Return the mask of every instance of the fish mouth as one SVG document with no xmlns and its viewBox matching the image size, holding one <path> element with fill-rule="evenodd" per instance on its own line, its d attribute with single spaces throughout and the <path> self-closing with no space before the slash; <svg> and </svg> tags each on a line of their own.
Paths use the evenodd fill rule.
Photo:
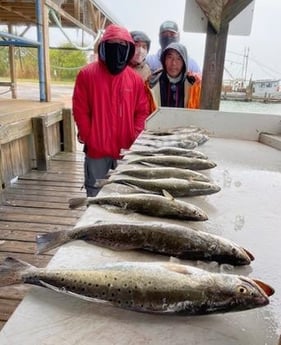
<svg viewBox="0 0 281 345">
<path fill-rule="evenodd" d="M 255 259 L 254 255 L 246 249 L 244 248 L 242 248 L 243 250 L 250 260 L 250 261 L 254 261 Z"/>
<path fill-rule="evenodd" d="M 252 280 L 262 289 L 262 290 L 268 297 L 272 296 L 275 292 L 274 288 L 273 288 L 269 285 L 265 283 L 262 281 L 255 279 Z"/>
</svg>

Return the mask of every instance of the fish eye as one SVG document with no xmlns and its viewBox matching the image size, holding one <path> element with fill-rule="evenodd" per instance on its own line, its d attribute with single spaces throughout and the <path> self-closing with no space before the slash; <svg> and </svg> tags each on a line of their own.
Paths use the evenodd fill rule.
<svg viewBox="0 0 281 345">
<path fill-rule="evenodd" d="M 241 294 L 243 294 L 247 293 L 248 289 L 247 291 L 247 288 L 244 286 L 241 285 L 237 287 L 237 291 Z"/>
</svg>

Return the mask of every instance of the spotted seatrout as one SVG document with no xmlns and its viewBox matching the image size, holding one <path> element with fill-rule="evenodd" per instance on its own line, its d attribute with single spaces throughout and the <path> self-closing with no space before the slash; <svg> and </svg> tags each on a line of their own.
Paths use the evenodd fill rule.
<svg viewBox="0 0 281 345">
<path fill-rule="evenodd" d="M 69 200 L 69 207 L 73 209 L 79 207 L 92 204 L 101 205 L 109 205 L 118 207 L 125 210 L 130 210 L 139 213 L 151 216 L 188 220 L 193 220 L 200 221 L 207 220 L 208 218 L 207 214 L 200 208 L 190 203 L 180 200 L 175 199 L 166 192 L 164 191 L 165 196 L 144 193 L 100 196 L 84 198 L 74 198 Z"/>
<path fill-rule="evenodd" d="M 186 157 L 165 155 L 157 156 L 147 156 L 134 159 L 128 161 L 128 164 L 135 164 L 137 163 L 147 165 L 157 165 L 189 169 L 194 170 L 201 170 L 208 169 L 216 167 L 216 163 L 208 159 L 203 159 L 191 157 Z"/>
<path fill-rule="evenodd" d="M 174 197 L 194 196 L 203 195 L 207 195 L 217 193 L 222 189 L 217 185 L 210 182 L 196 181 L 192 180 L 190 181 L 182 179 L 174 178 L 170 178 L 142 179 L 136 178 L 124 177 L 122 178 L 116 178 L 109 180 L 101 180 L 96 183 L 96 187 L 101 187 L 107 184 L 116 183 L 120 184 L 127 185 L 138 190 L 146 192 L 151 192 L 156 193 L 161 195 L 164 189 Z"/>
<path fill-rule="evenodd" d="M 172 167 L 158 167 L 149 167 L 137 168 L 139 167 L 131 168 L 126 168 L 115 171 L 112 175 L 124 174 L 130 176 L 138 178 L 146 179 L 163 178 L 176 178 L 189 180 L 193 180 L 209 182 L 209 178 L 205 175 L 197 171 L 188 169 L 184 169 Z"/>
<path fill-rule="evenodd" d="M 152 263 L 142 262 L 124 262 L 101 265 L 86 270 L 64 269 L 49 269 L 37 268 L 26 263 L 12 258 L 7 258 L 0 267 L 0 286 L 18 283 L 26 283 L 40 286 L 91 301 L 107 302 L 114 306 L 140 312 L 166 314 L 193 315 L 241 311 L 261 307 L 269 304 L 269 298 L 275 291 L 264 282 L 233 274 L 211 273 L 201 269 L 169 262 L 156 262 Z"/>
<path fill-rule="evenodd" d="M 188 149 L 177 147 L 162 147 L 158 148 L 150 148 L 146 150 L 135 149 L 128 151 L 124 152 L 127 154 L 136 154 L 144 156 L 159 155 L 159 154 L 170 155 L 180 156 L 187 157 L 193 157 L 197 158 L 208 159 L 207 155 L 201 152 L 196 150 Z"/>
<path fill-rule="evenodd" d="M 254 258 L 251 253 L 228 239 L 201 231 L 194 230 L 189 227 L 185 226 L 160 222 L 99 222 L 86 226 L 73 228 L 72 230 L 63 230 L 37 236 L 37 253 L 43 253 L 70 241 L 79 239 L 112 249 L 119 250 L 135 250 L 139 249 L 184 259 L 214 261 L 235 265 L 249 265 Z"/>
</svg>

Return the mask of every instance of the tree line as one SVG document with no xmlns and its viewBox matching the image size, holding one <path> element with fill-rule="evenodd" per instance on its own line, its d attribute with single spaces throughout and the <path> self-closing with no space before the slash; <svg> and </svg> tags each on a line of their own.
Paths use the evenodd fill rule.
<svg viewBox="0 0 281 345">
<path fill-rule="evenodd" d="M 50 49 L 49 53 L 50 57 L 51 79 L 59 81 L 74 81 L 78 72 L 88 61 L 88 57 L 85 51 L 76 50 L 70 49 L 70 44 L 66 44 L 56 49 Z M 15 54 L 14 52 L 16 75 L 16 79 L 38 79 L 39 75 L 38 60 L 38 52 L 37 48 L 27 47 L 15 47 Z M 8 47 L 0 47 L 0 78 L 10 78 L 9 51 Z"/>
</svg>

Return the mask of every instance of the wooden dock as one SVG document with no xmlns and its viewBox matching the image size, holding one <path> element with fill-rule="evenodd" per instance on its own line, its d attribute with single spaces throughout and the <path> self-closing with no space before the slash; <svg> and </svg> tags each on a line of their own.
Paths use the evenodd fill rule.
<svg viewBox="0 0 281 345">
<path fill-rule="evenodd" d="M 35 240 L 37 234 L 63 229 L 69 229 L 73 227 L 84 212 L 84 209 L 76 210 L 70 210 L 68 207 L 68 201 L 69 197 L 85 196 L 85 190 L 80 190 L 83 183 L 83 152 L 74 153 L 62 152 L 52 157 L 48 171 L 43 171 L 33 170 L 17 178 L 11 185 L 7 187 L 1 192 L 2 200 L 0 207 L 0 263 L 6 256 L 12 256 L 28 262 L 39 267 L 45 267 L 53 256 L 55 250 L 50 253 L 39 255 L 35 255 L 36 247 Z M 29 288 L 27 285 L 19 285 L 0 288 L 0 330 L 4 325 L 25 295 Z"/>
</svg>

